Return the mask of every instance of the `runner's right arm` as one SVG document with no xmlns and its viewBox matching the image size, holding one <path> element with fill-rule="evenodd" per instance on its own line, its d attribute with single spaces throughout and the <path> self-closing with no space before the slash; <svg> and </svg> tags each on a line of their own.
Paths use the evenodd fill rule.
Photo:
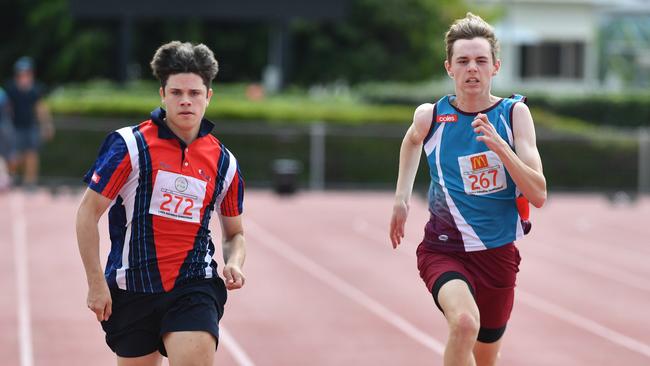
<svg viewBox="0 0 650 366">
<path fill-rule="evenodd" d="M 408 214 L 409 204 L 422 150 L 422 145 L 431 127 L 431 123 L 433 116 L 433 104 L 426 103 L 419 106 L 414 113 L 413 123 L 407 131 L 401 145 L 400 154 L 399 170 L 395 198 L 390 226 L 390 236 L 393 248 L 397 248 L 404 236 L 404 227 Z"/>
<path fill-rule="evenodd" d="M 99 250 L 100 246 L 99 239 L 98 223 L 100 218 L 107 209 L 112 201 L 91 189 L 87 189 L 83 197 L 77 213 L 76 222 L 76 227 L 78 246 L 86 274 L 88 286 L 87 306 L 95 313 L 98 321 L 106 320 L 110 317 L 112 310 L 112 303 L 110 293 L 104 275 L 100 261 Z"/>
</svg>

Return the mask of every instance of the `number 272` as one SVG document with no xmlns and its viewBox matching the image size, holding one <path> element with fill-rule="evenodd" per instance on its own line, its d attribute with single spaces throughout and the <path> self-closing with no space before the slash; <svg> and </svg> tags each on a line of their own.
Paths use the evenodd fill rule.
<svg viewBox="0 0 650 366">
<path fill-rule="evenodd" d="M 193 200 L 189 198 L 185 198 L 181 196 L 173 195 L 166 193 L 162 195 L 165 199 L 164 202 L 160 206 L 160 210 L 170 212 L 172 211 L 169 206 L 175 198 L 176 202 L 173 212 L 177 214 L 182 203 L 186 202 L 187 204 L 182 214 L 185 216 L 192 216 L 191 210 L 194 204 Z"/>
</svg>

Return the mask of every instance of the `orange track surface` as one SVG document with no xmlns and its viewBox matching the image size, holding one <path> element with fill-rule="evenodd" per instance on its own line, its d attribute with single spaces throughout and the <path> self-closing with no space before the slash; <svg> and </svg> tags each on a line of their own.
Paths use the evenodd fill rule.
<svg viewBox="0 0 650 366">
<path fill-rule="evenodd" d="M 392 205 L 391 193 L 344 192 L 304 193 L 283 199 L 265 191 L 249 191 L 245 203 L 245 221 L 248 255 L 245 271 L 248 280 L 244 289 L 230 293 L 222 326 L 230 337 L 222 337 L 215 365 L 441 365 L 441 349 L 446 339 L 445 322 L 417 274 L 414 254 L 427 218 L 426 203 L 414 198 L 404 244 L 395 252 L 386 236 Z M 532 211 L 533 232 L 518 243 L 523 258 L 513 314 L 505 336 L 500 365 L 650 365 L 650 317 L 646 314 L 650 305 L 650 245 L 650 198 L 644 198 L 631 205 L 611 203 L 601 196 L 552 195 L 544 209 Z M 115 365 L 114 356 L 103 342 L 103 334 L 92 313 L 85 306 L 86 284 L 74 233 L 74 218 L 79 196 L 73 193 L 55 196 L 42 191 L 27 195 L 17 191 L 0 195 L 0 287 L 0 353 L 3 365 L 21 365 L 21 360 L 33 359 L 33 365 Z M 101 224 L 103 257 L 107 256 L 109 246 L 105 219 Z M 213 223 L 213 237 L 219 239 L 218 223 Z M 16 259 L 16 250 L 27 254 Z"/>
</svg>

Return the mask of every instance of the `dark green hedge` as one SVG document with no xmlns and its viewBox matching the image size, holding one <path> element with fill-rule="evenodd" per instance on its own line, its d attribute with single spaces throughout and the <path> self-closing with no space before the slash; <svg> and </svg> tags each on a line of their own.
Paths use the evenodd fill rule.
<svg viewBox="0 0 650 366">
<path fill-rule="evenodd" d="M 632 94 L 602 94 L 563 96 L 559 96 L 537 93 L 522 93 L 528 97 L 528 105 L 532 108 L 541 109 L 554 114 L 576 118 L 593 125 L 603 125 L 629 128 L 643 126 L 650 126 L 650 93 Z M 423 84 L 419 85 L 394 83 L 379 83 L 377 84 L 368 84 L 358 89 L 360 95 L 366 102 L 384 105 L 410 105 L 415 106 L 427 102 L 434 102 L 448 91 L 438 84 Z M 495 94 L 504 96 L 509 93 L 497 92 Z"/>
<path fill-rule="evenodd" d="M 622 190 L 635 191 L 637 182 L 638 145 L 635 140 L 592 139 L 576 137 L 565 139 L 539 139 L 538 144 L 544 166 L 544 170 L 550 190 L 592 191 L 597 190 Z M 386 133 L 373 136 L 362 136 L 361 131 L 378 132 L 380 125 L 359 127 L 344 127 L 351 132 L 347 136 L 341 133 L 326 138 L 326 187 L 354 187 L 394 189 L 398 170 L 399 152 L 402 136 L 407 126 L 383 126 Z M 309 137 L 306 129 L 287 126 L 266 125 L 257 129 L 267 134 L 235 134 L 222 132 L 228 130 L 222 123 L 217 125 L 217 135 L 237 157 L 248 185 L 253 186 L 268 185 L 273 182 L 272 163 L 275 159 L 286 158 L 298 160 L 303 168 L 299 176 L 300 184 L 304 187 L 308 186 L 309 176 Z M 93 162 L 106 131 L 82 131 L 71 129 L 59 129 L 56 139 L 45 146 L 42 156 L 42 174 L 46 177 L 63 177 L 70 181 L 80 182 L 81 177 Z M 416 185 L 418 191 L 425 191 L 429 182 L 427 162 L 422 157 Z"/>
<path fill-rule="evenodd" d="M 534 95 L 529 96 L 529 105 L 535 107 L 539 107 L 557 114 L 578 118 L 593 124 L 615 126 L 627 127 L 650 126 L 650 94 L 631 94 L 629 95 L 597 95 L 578 97 L 555 98 L 550 96 Z"/>
</svg>

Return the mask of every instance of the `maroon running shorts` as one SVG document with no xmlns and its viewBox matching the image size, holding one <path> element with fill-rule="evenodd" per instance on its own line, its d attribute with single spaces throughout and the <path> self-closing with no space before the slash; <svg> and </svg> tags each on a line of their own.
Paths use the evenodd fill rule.
<svg viewBox="0 0 650 366">
<path fill-rule="evenodd" d="M 420 274 L 428 289 L 433 295 L 436 304 L 440 308 L 437 298 L 438 292 L 447 281 L 454 279 L 465 279 L 473 294 L 479 309 L 481 328 L 487 328 L 492 329 L 505 328 L 511 313 L 514 299 L 514 290 L 516 279 L 516 274 L 519 270 L 520 258 L 519 252 L 513 242 L 496 248 L 473 252 L 443 251 L 429 248 L 423 243 L 417 248 L 417 261 Z"/>
</svg>

